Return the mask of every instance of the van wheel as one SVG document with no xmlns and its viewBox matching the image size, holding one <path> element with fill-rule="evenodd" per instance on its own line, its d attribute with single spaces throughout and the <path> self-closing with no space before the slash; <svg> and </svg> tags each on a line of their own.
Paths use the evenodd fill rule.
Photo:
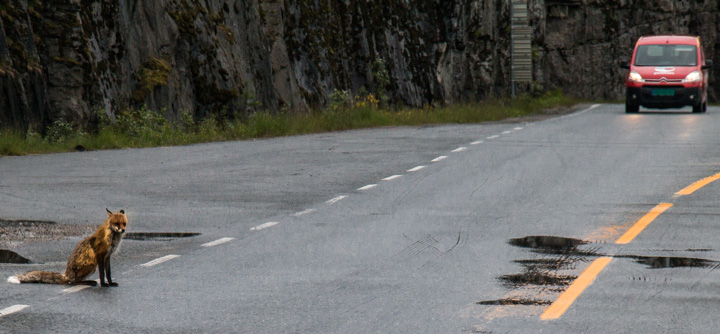
<svg viewBox="0 0 720 334">
<path fill-rule="evenodd" d="M 632 102 L 626 101 L 625 109 L 626 113 L 638 113 L 639 111 L 639 105 L 631 103 Z"/>
<path fill-rule="evenodd" d="M 701 103 L 696 105 L 693 105 L 693 113 L 703 113 L 706 111 L 707 107 L 706 101 L 705 103 Z"/>
</svg>

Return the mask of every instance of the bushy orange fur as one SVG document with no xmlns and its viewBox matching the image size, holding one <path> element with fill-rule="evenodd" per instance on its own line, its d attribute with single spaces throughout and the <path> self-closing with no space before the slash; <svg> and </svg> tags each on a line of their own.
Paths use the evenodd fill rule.
<svg viewBox="0 0 720 334">
<path fill-rule="evenodd" d="M 110 260 L 111 255 L 118 250 L 128 223 L 124 210 L 114 213 L 106 209 L 108 217 L 98 228 L 95 233 L 78 243 L 71 255 L 64 274 L 55 272 L 37 271 L 32 271 L 14 276 L 7 280 L 13 283 L 41 283 L 77 285 L 75 284 L 96 285 L 95 281 L 85 279 L 94 273 L 97 267 L 99 271 L 100 282 L 102 286 L 117 286 L 117 283 L 112 281 L 111 275 Z M 104 281 L 107 276 L 107 283 Z"/>
</svg>

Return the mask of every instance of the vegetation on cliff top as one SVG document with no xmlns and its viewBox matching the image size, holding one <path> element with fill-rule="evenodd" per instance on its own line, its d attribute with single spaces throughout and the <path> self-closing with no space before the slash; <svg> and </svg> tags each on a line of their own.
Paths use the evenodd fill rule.
<svg viewBox="0 0 720 334">
<path fill-rule="evenodd" d="M 179 121 L 170 121 L 157 112 L 143 108 L 121 112 L 112 120 L 100 112 L 100 124 L 96 134 L 74 130 L 72 124 L 57 121 L 47 128 L 45 137 L 33 132 L 21 133 L 11 130 L 0 131 L 0 155 L 21 155 L 60 152 L 183 145 L 206 142 L 263 138 L 387 126 L 413 126 L 450 123 L 463 124 L 503 120 L 511 118 L 546 114 L 548 109 L 568 108 L 581 101 L 564 95 L 557 90 L 537 97 L 525 96 L 513 99 L 501 99 L 442 107 L 408 108 L 396 109 L 384 106 L 374 94 L 353 97 L 344 91 L 336 91 L 331 97 L 331 102 L 327 108 L 307 113 L 288 113 L 272 114 L 268 112 L 258 112 L 246 117 L 231 118 L 221 115 L 196 121 L 190 113 L 184 113 Z"/>
</svg>

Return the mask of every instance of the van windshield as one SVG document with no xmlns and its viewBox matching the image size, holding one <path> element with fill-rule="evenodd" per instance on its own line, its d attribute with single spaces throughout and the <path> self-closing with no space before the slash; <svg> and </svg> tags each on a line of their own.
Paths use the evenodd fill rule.
<svg viewBox="0 0 720 334">
<path fill-rule="evenodd" d="M 697 66 L 697 48 L 693 45 L 682 45 L 662 44 L 660 45 L 642 45 L 638 46 L 636 55 L 635 64 L 637 66 Z"/>
</svg>

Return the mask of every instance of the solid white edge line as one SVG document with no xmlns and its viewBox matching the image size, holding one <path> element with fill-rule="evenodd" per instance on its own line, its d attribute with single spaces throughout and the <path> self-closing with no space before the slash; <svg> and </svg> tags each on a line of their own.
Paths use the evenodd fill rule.
<svg viewBox="0 0 720 334">
<path fill-rule="evenodd" d="M 421 165 L 422 166 L 417 166 L 406 171 L 409 172 L 415 172 L 420 170 L 426 167 L 427 166 Z"/>
<path fill-rule="evenodd" d="M 447 158 L 447 156 L 440 156 L 434 159 L 430 161 L 434 162 L 438 162 Z"/>
<path fill-rule="evenodd" d="M 371 184 L 358 188 L 357 189 L 358 191 L 362 191 L 371 189 L 377 186 L 377 184 Z"/>
<path fill-rule="evenodd" d="M 214 241 L 203 244 L 200 246 L 207 247 L 211 247 L 216 246 L 233 240 L 236 238 L 228 237 L 224 237 Z"/>
<path fill-rule="evenodd" d="M 560 119 L 576 116 L 589 111 L 602 105 L 600 104 L 594 104 L 589 107 L 580 111 L 562 116 L 557 119 Z"/>
<path fill-rule="evenodd" d="M 325 202 L 328 204 L 333 204 L 337 202 L 346 198 L 348 196 L 344 195 L 343 195 L 336 197 Z"/>
<path fill-rule="evenodd" d="M 179 257 L 181 255 L 177 255 L 171 254 L 153 260 L 143 264 L 141 264 L 141 266 L 148 267 L 154 266 L 172 259 Z"/>
<path fill-rule="evenodd" d="M 394 175 L 381 179 L 384 181 L 388 181 L 396 179 L 402 177 L 402 175 Z"/>
<path fill-rule="evenodd" d="M 313 208 L 309 209 L 307 209 L 303 211 L 298 212 L 292 215 L 296 217 L 311 213 L 317 210 Z"/>
<path fill-rule="evenodd" d="M 268 222 L 263 224 L 250 228 L 250 231 L 257 231 L 271 227 L 276 225 L 280 223 L 277 222 Z"/>
<path fill-rule="evenodd" d="M 1 310 L 0 311 L 0 317 L 8 315 L 14 313 L 18 312 L 30 306 L 30 305 L 17 304 L 6 308 Z"/>
<path fill-rule="evenodd" d="M 455 149 L 450 152 L 455 153 L 461 152 L 467 149 L 467 147 L 459 147 Z"/>
</svg>

